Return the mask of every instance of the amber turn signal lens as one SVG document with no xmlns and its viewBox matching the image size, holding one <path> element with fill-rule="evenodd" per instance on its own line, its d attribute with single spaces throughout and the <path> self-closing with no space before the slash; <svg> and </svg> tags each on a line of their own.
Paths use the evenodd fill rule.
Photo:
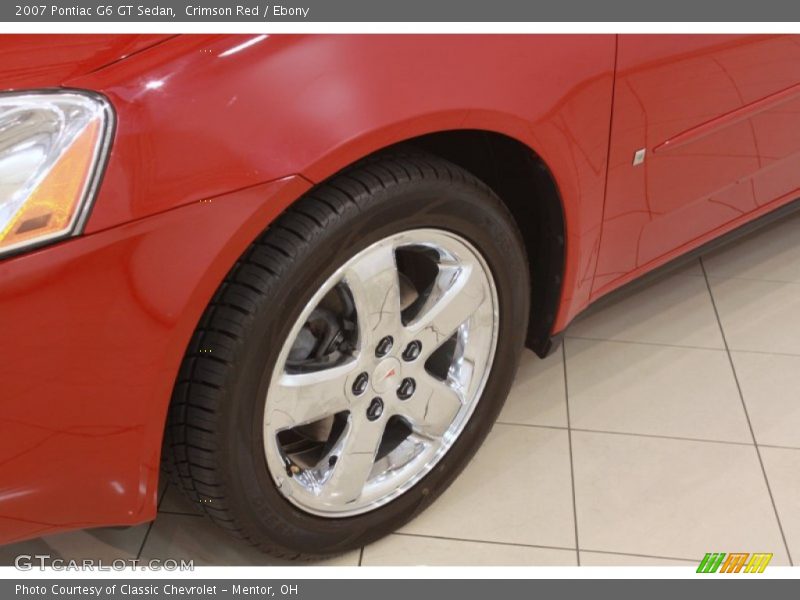
<svg viewBox="0 0 800 600">
<path fill-rule="evenodd" d="M 33 189 L 27 201 L 14 216 L 0 234 L 0 252 L 4 247 L 20 244 L 29 240 L 57 233 L 69 227 L 70 223 L 87 182 L 93 154 L 101 124 L 96 120 L 91 123 L 67 149 L 55 163 L 44 179 Z"/>
<path fill-rule="evenodd" d="M 75 92 L 46 94 L 0 94 L 0 258 L 10 252 L 76 234 L 93 190 L 99 165 L 102 161 L 111 114 L 105 102 L 95 97 Z"/>
</svg>

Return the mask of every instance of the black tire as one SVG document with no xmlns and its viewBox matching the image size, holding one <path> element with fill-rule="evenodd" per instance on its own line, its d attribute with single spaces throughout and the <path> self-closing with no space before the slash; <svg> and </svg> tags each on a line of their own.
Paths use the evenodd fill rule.
<svg viewBox="0 0 800 600">
<path fill-rule="evenodd" d="M 475 177 L 445 160 L 422 154 L 395 154 L 364 160 L 311 191 L 280 216 L 243 254 L 213 297 L 191 341 L 178 376 L 170 408 L 164 446 L 165 467 L 175 483 L 217 523 L 231 533 L 273 555 L 296 558 L 336 554 L 365 545 L 397 529 L 431 504 L 464 468 L 491 429 L 512 384 L 527 329 L 530 287 L 523 242 L 511 215 L 496 195 Z M 469 240 L 482 254 L 493 275 L 498 295 L 500 318 L 496 355 L 482 395 L 468 424 L 446 456 L 418 484 L 392 502 L 362 515 L 338 519 L 316 517 L 290 504 L 276 488 L 268 472 L 263 447 L 263 400 L 280 346 L 305 303 L 339 265 L 370 244 L 401 230 L 431 226 L 450 230 Z"/>
</svg>

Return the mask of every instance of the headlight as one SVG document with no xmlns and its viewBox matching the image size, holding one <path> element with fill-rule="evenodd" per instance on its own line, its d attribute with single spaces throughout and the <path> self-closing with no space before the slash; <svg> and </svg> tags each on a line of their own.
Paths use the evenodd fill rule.
<svg viewBox="0 0 800 600">
<path fill-rule="evenodd" d="M 112 113 L 108 103 L 96 96 L 77 92 L 10 93 L 0 94 L 0 257 L 17 250 L 79 233 L 86 218 L 108 147 L 112 125 Z"/>
</svg>

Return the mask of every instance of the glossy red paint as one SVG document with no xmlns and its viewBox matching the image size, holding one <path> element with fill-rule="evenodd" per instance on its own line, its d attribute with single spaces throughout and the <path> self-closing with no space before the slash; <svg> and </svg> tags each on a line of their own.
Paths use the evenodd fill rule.
<svg viewBox="0 0 800 600">
<path fill-rule="evenodd" d="M 397 142 L 428 133 L 453 129 L 483 129 L 508 135 L 536 150 L 555 174 L 570 224 L 563 324 L 588 300 L 600 228 L 611 97 L 615 40 L 613 36 L 188 36 L 176 38 L 136 57 L 66 83 L 72 86 L 97 90 L 108 96 L 122 116 L 104 186 L 86 231 L 91 232 L 202 198 L 292 173 L 299 173 L 317 183 L 363 156 Z M 145 165 L 132 178 L 130 165 Z"/>
<path fill-rule="evenodd" d="M 620 35 L 602 245 L 594 285 L 593 299 L 795 197 L 800 180 L 800 136 L 800 38 L 796 36 L 697 35 L 689 36 L 660 36 Z M 639 167 L 631 166 L 635 151 L 646 148 L 647 160 Z"/>
<path fill-rule="evenodd" d="M 564 328 L 591 300 L 691 248 L 788 200 L 799 186 L 800 44 L 791 36 L 251 36 L 71 36 L 52 39 L 0 36 L 0 89 L 67 86 L 104 93 L 117 113 L 116 133 L 103 182 L 83 236 L 0 261 L 0 382 L 0 543 L 70 528 L 137 523 L 153 518 L 164 417 L 183 353 L 205 305 L 238 256 L 271 220 L 316 183 L 375 150 L 428 133 L 458 129 L 487 130 L 516 139 L 541 156 L 556 181 L 566 224 L 566 262 L 555 332 Z M 648 157 L 640 167 L 631 165 L 634 151 L 646 147 Z"/>
<path fill-rule="evenodd" d="M 161 35 L 109 35 L 88 36 L 74 35 L 0 35 L 0 72 L 2 79 L 2 90 L 56 87 L 72 77 L 88 73 L 114 62 L 127 58 L 145 49 L 163 42 L 171 36 Z"/>
<path fill-rule="evenodd" d="M 0 309 L 3 337 L 0 379 L 3 383 L 0 412 L 0 538 L 5 542 L 64 528 L 135 523 L 154 517 L 160 446 L 167 404 L 186 345 L 208 300 L 236 259 L 286 204 L 311 186 L 300 177 L 288 177 L 128 223 L 0 262 Z"/>
</svg>

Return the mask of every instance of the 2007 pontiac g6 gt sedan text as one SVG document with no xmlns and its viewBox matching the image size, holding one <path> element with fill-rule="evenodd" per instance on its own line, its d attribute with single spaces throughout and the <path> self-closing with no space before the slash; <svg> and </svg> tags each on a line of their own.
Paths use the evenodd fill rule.
<svg viewBox="0 0 800 600">
<path fill-rule="evenodd" d="M 595 301 L 640 276 L 793 209 L 800 182 L 800 45 L 793 36 L 696 35 L 474 36 L 159 36 L 4 36 L 0 37 L 0 514 L 0 544 L 74 528 L 142 523 L 155 517 L 159 473 L 163 471 L 217 524 L 268 552 L 286 556 L 336 553 L 363 545 L 402 525 L 430 505 L 459 474 L 488 433 L 505 401 L 524 345 L 545 356 L 573 318 Z"/>
</svg>

